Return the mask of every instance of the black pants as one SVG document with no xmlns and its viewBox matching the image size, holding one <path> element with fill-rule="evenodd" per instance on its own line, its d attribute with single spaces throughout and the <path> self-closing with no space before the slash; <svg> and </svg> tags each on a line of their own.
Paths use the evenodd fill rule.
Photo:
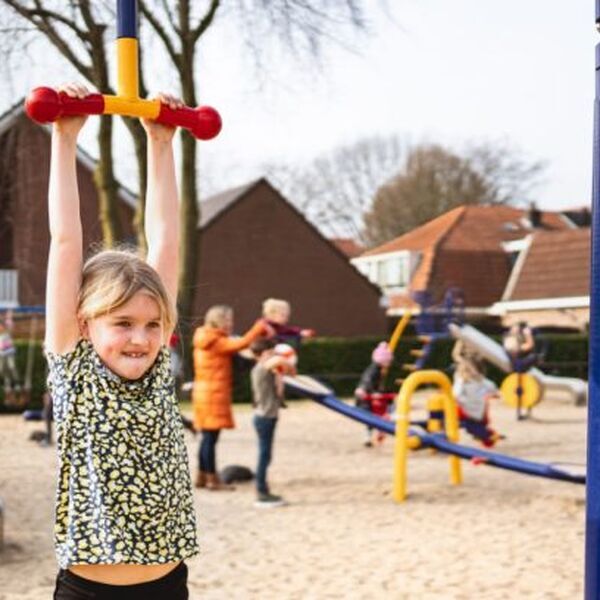
<svg viewBox="0 0 600 600">
<path fill-rule="evenodd" d="M 92 581 L 78 576 L 67 570 L 61 570 L 57 577 L 53 600 L 188 600 L 189 596 L 187 586 L 187 566 L 182 562 L 174 569 L 159 579 L 139 584 L 129 585 L 111 585 Z"/>
<path fill-rule="evenodd" d="M 199 451 L 199 466 L 200 470 L 211 474 L 216 473 L 216 446 L 219 438 L 220 430 L 203 430 Z"/>
</svg>

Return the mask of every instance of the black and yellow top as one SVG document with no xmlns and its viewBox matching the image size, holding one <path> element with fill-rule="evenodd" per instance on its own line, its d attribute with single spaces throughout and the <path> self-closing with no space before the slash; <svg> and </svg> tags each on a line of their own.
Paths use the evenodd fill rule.
<svg viewBox="0 0 600 600">
<path fill-rule="evenodd" d="M 74 564 L 157 564 L 182 560 L 198 552 L 193 497 L 181 420 L 176 400 L 168 350 L 163 347 L 151 369 L 140 380 L 132 381 L 119 377 L 104 364 L 88 340 L 80 340 L 72 352 L 62 355 L 47 352 L 49 371 L 48 386 L 53 399 L 59 457 L 59 466 L 55 521 L 55 543 L 58 562 L 62 569 Z"/>
</svg>

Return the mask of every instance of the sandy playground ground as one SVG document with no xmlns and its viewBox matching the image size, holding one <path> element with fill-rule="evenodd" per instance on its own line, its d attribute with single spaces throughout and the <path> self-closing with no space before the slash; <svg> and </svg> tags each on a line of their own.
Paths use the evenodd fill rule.
<svg viewBox="0 0 600 600">
<path fill-rule="evenodd" d="M 288 507 L 267 510 L 253 508 L 254 492 L 251 484 L 241 485 L 234 493 L 196 492 L 202 554 L 189 561 L 189 586 L 191 599 L 428 599 L 518 598 L 573 599 L 582 597 L 584 526 L 584 486 L 539 479 L 463 462 L 464 485 L 456 487 L 449 486 L 447 460 L 426 450 L 412 455 L 409 461 L 409 500 L 400 506 L 391 501 L 392 444 L 389 438 L 381 448 L 364 449 L 362 426 L 310 402 L 293 402 L 278 424 L 274 461 L 270 474 L 273 491 L 285 495 Z M 5 504 L 5 549 L 0 555 L 0 600 L 46 600 L 51 598 L 56 570 L 51 535 L 56 448 L 45 449 L 28 440 L 30 432 L 42 427 L 13 416 L 0 418 L 0 494 Z M 584 462 L 586 409 L 573 406 L 563 399 L 547 399 L 535 409 L 534 420 L 516 423 L 512 410 L 495 403 L 492 415 L 496 428 L 507 435 L 498 451 L 539 461 Z M 219 464 L 255 465 L 255 436 L 248 407 L 237 409 L 237 430 L 224 432 L 219 445 Z M 197 441 L 186 431 L 190 456 L 195 469 Z"/>
</svg>

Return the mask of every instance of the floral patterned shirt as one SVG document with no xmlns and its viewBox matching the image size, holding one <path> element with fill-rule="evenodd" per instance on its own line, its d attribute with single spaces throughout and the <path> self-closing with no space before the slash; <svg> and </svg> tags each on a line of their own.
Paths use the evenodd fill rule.
<svg viewBox="0 0 600 600">
<path fill-rule="evenodd" d="M 198 553 L 193 497 L 181 420 L 174 392 L 168 350 L 162 347 L 153 366 L 140 380 L 131 381 L 119 377 L 104 364 L 89 341 L 81 339 L 72 352 L 62 355 L 46 352 L 49 368 L 48 386 L 53 399 L 59 457 L 58 482 L 54 531 L 57 557 L 61 569 L 76 564 L 156 564 L 178 561 Z"/>
</svg>

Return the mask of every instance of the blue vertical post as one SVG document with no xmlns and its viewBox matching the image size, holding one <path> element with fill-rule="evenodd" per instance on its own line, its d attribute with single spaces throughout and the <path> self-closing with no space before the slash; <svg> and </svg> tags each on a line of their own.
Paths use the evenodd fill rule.
<svg viewBox="0 0 600 600">
<path fill-rule="evenodd" d="M 137 38 L 137 0 L 117 0 L 117 38 L 125 37 L 132 38 Z"/>
<path fill-rule="evenodd" d="M 600 44 L 597 44 L 595 56 L 595 87 L 593 145 L 592 208 L 590 296 L 589 361 L 588 439 L 587 464 L 585 566 L 585 600 L 600 600 L 599 574 L 600 542 L 600 238 L 600 77 Z M 596 25 L 600 25 L 600 0 L 596 0 Z"/>
</svg>

